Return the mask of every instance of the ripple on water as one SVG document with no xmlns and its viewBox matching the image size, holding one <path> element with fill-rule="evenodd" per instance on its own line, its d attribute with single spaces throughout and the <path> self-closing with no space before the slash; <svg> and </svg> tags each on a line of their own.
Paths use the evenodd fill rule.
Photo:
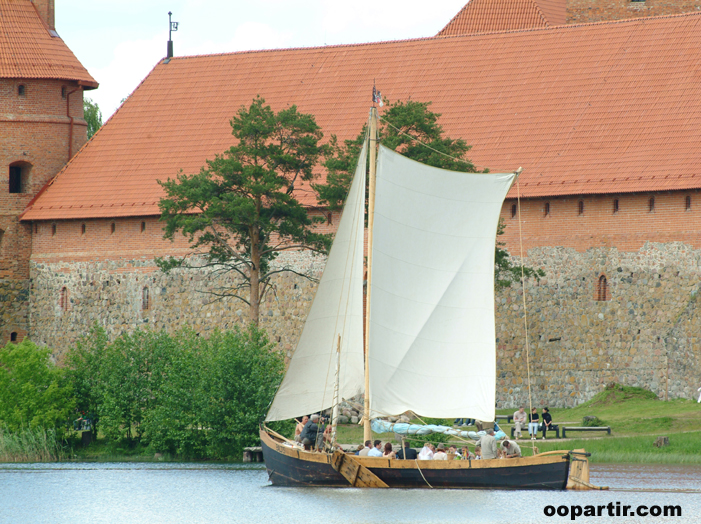
<svg viewBox="0 0 701 524">
<path fill-rule="evenodd" d="M 678 466 L 596 466 L 592 466 L 592 482 L 632 491 L 586 492 L 528 492 L 441 490 L 379 490 L 280 488 L 270 486 L 264 468 L 256 464 L 123 463 L 62 463 L 58 464 L 0 464 L 0 523 L 10 522 L 67 524 L 86 523 L 134 524 L 141 523 L 309 523 L 315 521 L 325 524 L 444 523 L 508 523 L 531 524 L 570 520 L 544 517 L 544 506 L 603 504 L 620 501 L 624 505 L 680 504 L 684 510 L 683 519 L 671 519 L 677 522 L 701 522 L 701 493 L 697 484 L 701 478 L 701 468 Z M 618 518 L 610 521 L 624 523 L 652 522 L 648 520 Z M 583 519 L 584 522 L 605 522 L 609 519 Z M 686 491 L 652 491 L 666 488 Z"/>
</svg>

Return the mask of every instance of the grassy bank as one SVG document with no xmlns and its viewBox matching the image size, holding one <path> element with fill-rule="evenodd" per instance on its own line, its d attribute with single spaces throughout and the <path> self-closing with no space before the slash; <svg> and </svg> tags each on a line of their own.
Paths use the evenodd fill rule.
<svg viewBox="0 0 701 524">
<path fill-rule="evenodd" d="M 23 429 L 18 432 L 11 433 L 0 428 L 0 462 L 50 462 L 64 460 L 67 456 L 67 450 L 65 446 L 57 437 L 55 431 L 40 429 Z"/>
<path fill-rule="evenodd" d="M 612 427 L 612 436 L 604 432 L 572 433 L 576 438 L 554 440 L 554 433 L 549 433 L 546 441 L 538 439 L 535 444 L 540 452 L 562 449 L 574 449 L 583 448 L 592 453 L 591 461 L 595 463 L 640 463 L 701 464 L 701 405 L 691 400 L 680 399 L 661 401 L 652 392 L 637 388 L 616 385 L 604 390 L 589 401 L 574 408 L 552 408 L 551 413 L 555 424 L 573 426 L 582 426 L 584 417 L 597 417 L 602 425 Z M 339 442 L 360 443 L 363 439 L 362 426 L 348 425 L 339 429 Z M 653 445 L 657 436 L 669 436 L 669 446 L 658 448 Z M 531 441 L 521 440 L 523 455 L 532 455 Z M 382 434 L 372 437 L 395 442 L 394 435 Z M 497 414 L 505 415 L 514 413 L 514 409 L 501 410 Z M 500 424 L 506 433 L 510 434 L 511 424 Z M 451 426 L 453 421 L 446 419 L 443 423 Z M 534 405 L 540 414 L 542 405 Z M 455 439 L 456 444 L 462 443 Z"/>
</svg>

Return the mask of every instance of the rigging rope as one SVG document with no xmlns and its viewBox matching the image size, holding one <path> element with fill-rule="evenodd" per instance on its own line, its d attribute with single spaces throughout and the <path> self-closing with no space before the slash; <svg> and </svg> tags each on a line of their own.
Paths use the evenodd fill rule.
<svg viewBox="0 0 701 524">
<path fill-rule="evenodd" d="M 530 429 L 532 410 L 531 382 L 530 375 L 529 346 L 527 312 L 524 261 L 522 231 L 522 222 L 520 200 L 520 187 L 518 177 L 516 181 L 517 189 L 517 200 L 519 231 L 520 254 L 522 291 L 524 314 L 525 344 L 526 351 L 527 377 L 529 405 L 529 410 L 527 420 L 529 424 L 528 429 Z M 531 442 L 533 449 L 533 455 L 536 455 L 535 440 L 531 438 Z M 537 430 L 535 433 L 537 439 Z"/>
<path fill-rule="evenodd" d="M 444 152 L 438 150 L 423 142 L 417 138 L 410 135 L 400 129 L 387 120 L 383 117 L 378 115 L 378 118 L 383 121 L 388 125 L 393 128 L 400 134 L 405 136 L 431 150 L 439 154 L 458 162 L 470 163 L 476 167 L 480 167 L 486 169 L 492 169 L 486 166 L 475 164 L 467 160 L 455 157 Z M 507 169 L 500 169 L 494 168 L 500 171 L 507 172 L 511 170 Z"/>
</svg>

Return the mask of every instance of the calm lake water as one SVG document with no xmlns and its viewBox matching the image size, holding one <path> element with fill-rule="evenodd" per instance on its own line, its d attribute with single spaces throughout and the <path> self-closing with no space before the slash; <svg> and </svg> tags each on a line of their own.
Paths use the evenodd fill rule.
<svg viewBox="0 0 701 524">
<path fill-rule="evenodd" d="M 592 481 L 595 485 L 609 485 L 613 490 L 597 492 L 568 492 L 425 490 L 377 490 L 278 488 L 271 486 L 261 465 L 219 465 L 140 463 L 57 463 L 53 464 L 0 464 L 0 523 L 82 524 L 187 523 L 314 523 L 419 523 L 423 524 L 470 523 L 541 524 L 545 522 L 571 522 L 570 517 L 546 517 L 543 511 L 545 506 L 606 504 L 620 502 L 631 506 L 680 505 L 683 513 L 681 518 L 603 517 L 578 517 L 576 522 L 656 523 L 660 522 L 701 523 L 701 466 L 672 466 L 592 465 Z"/>
</svg>

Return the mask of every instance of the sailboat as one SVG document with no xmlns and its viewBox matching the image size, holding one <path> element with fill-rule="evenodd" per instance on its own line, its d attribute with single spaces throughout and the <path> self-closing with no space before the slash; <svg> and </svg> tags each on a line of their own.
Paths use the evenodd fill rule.
<svg viewBox="0 0 701 524">
<path fill-rule="evenodd" d="M 366 440 L 371 439 L 371 419 L 400 415 L 410 410 L 424 417 L 451 418 L 467 416 L 484 421 L 495 421 L 496 356 L 494 305 L 494 251 L 501 204 L 519 173 L 477 174 L 447 171 L 415 162 L 377 143 L 377 114 L 374 108 L 370 111 L 369 129 L 329 256 L 296 350 L 265 421 L 285 420 L 333 407 L 332 426 L 334 434 L 340 400 L 365 394 L 363 422 Z M 280 486 L 327 486 L 341 487 L 547 489 L 590 488 L 587 455 L 583 450 L 550 452 L 524 458 L 481 460 L 406 460 L 349 455 L 338 449 L 329 452 L 308 450 L 262 425 L 260 434 L 264 459 L 271 483 Z M 370 169 L 368 215 L 367 290 L 364 294 L 364 268 L 365 194 L 368 155 Z"/>
</svg>

